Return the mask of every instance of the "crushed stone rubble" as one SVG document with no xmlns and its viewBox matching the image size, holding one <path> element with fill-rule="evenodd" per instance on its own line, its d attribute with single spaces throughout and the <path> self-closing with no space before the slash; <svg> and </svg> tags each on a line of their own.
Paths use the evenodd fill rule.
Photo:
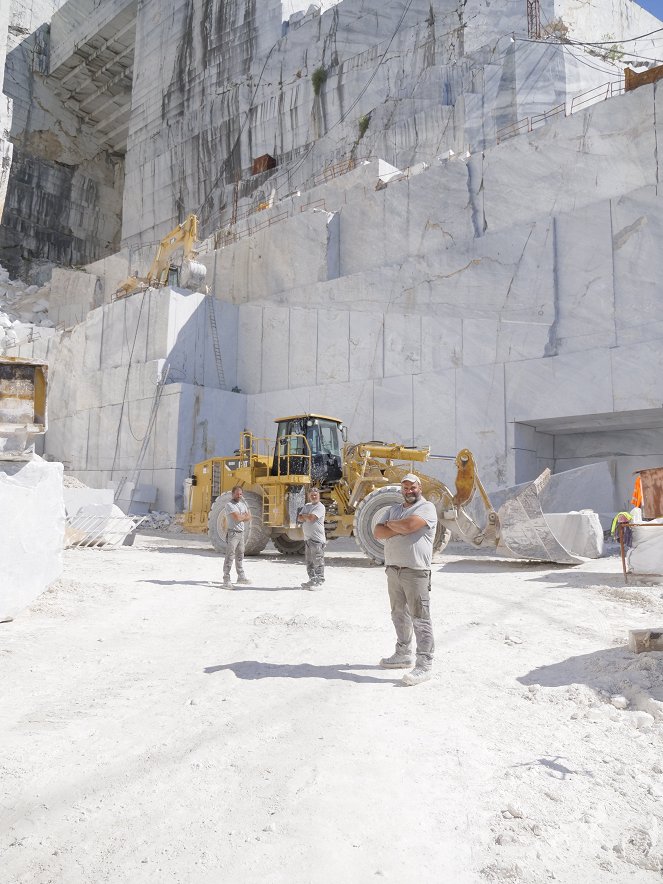
<svg viewBox="0 0 663 884">
<path fill-rule="evenodd" d="M 36 329 L 55 329 L 55 323 L 49 319 L 48 313 L 50 290 L 49 283 L 43 286 L 29 285 L 19 280 L 12 280 L 7 270 L 0 264 L 0 355 L 10 354 L 11 350 L 23 342 L 32 339 Z"/>
<path fill-rule="evenodd" d="M 166 512 L 161 512 L 155 511 L 147 514 L 140 526 L 140 529 L 177 531 L 181 529 L 174 516 Z"/>
</svg>

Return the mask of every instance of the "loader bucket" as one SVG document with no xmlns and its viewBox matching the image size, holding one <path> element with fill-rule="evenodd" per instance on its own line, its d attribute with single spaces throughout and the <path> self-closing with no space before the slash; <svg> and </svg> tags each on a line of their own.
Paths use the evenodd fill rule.
<svg viewBox="0 0 663 884">
<path fill-rule="evenodd" d="M 603 532 L 597 513 L 588 512 L 567 514 L 544 514 L 538 497 L 550 479 L 550 470 L 546 469 L 540 476 L 502 504 L 498 511 L 500 526 L 500 541 L 496 551 L 512 557 L 572 565 L 581 563 L 590 558 L 597 558 L 602 552 Z"/>
</svg>

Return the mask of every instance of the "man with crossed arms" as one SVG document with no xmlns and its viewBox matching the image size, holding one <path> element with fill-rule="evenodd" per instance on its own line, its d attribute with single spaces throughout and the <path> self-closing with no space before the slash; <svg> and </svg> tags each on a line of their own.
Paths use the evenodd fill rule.
<svg viewBox="0 0 663 884">
<path fill-rule="evenodd" d="M 431 563 L 437 520 L 437 514 L 434 505 L 423 497 L 420 479 L 411 473 L 402 478 L 401 487 L 404 502 L 388 508 L 374 528 L 374 537 L 384 542 L 385 562 L 392 621 L 396 631 L 397 641 L 394 655 L 381 659 L 380 666 L 384 668 L 408 668 L 415 662 L 414 668 L 403 676 L 402 683 L 408 687 L 431 679 L 434 643 L 430 612 Z M 411 647 L 413 632 L 416 639 L 416 662 L 412 656 Z"/>
</svg>

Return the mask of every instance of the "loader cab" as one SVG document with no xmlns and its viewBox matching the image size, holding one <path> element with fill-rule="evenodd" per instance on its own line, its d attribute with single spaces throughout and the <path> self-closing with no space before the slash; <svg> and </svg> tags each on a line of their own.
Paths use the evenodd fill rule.
<svg viewBox="0 0 663 884">
<path fill-rule="evenodd" d="M 287 417 L 277 420 L 277 435 L 271 475 L 307 475 L 310 471 L 312 483 L 319 486 L 332 485 L 342 478 L 342 444 L 345 429 L 341 421 L 334 418 L 311 414 Z"/>
</svg>

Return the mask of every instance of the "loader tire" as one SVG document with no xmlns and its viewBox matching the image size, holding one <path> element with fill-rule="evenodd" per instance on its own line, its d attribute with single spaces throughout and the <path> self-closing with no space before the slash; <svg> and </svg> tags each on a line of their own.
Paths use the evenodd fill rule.
<svg viewBox="0 0 663 884">
<path fill-rule="evenodd" d="M 359 504 L 354 515 L 353 531 L 356 543 L 371 560 L 381 565 L 384 561 L 384 544 L 373 536 L 373 530 L 385 510 L 396 504 L 403 503 L 403 498 L 398 484 L 377 489 L 368 494 Z"/>
<path fill-rule="evenodd" d="M 262 499 L 259 495 L 252 492 L 245 492 L 243 498 L 248 507 L 252 517 L 250 522 L 245 523 L 245 556 L 258 555 L 266 546 L 270 538 L 269 530 L 264 526 L 262 516 Z M 226 522 L 225 507 L 232 497 L 231 492 L 223 492 L 215 501 L 210 511 L 208 519 L 208 534 L 211 542 L 217 552 L 225 554 L 226 550 Z"/>
<path fill-rule="evenodd" d="M 386 486 L 372 492 L 358 505 L 354 519 L 354 534 L 356 542 L 368 557 L 378 564 L 382 564 L 384 560 L 384 550 L 383 543 L 374 537 L 373 530 L 384 510 L 392 506 L 403 502 L 400 486 Z M 451 538 L 451 532 L 442 522 L 438 521 L 433 544 L 433 553 L 437 554 L 443 551 Z"/>
<path fill-rule="evenodd" d="M 283 534 L 272 537 L 272 541 L 277 551 L 285 555 L 303 555 L 305 550 L 305 542 L 302 540 L 292 540 L 287 534 Z"/>
</svg>

